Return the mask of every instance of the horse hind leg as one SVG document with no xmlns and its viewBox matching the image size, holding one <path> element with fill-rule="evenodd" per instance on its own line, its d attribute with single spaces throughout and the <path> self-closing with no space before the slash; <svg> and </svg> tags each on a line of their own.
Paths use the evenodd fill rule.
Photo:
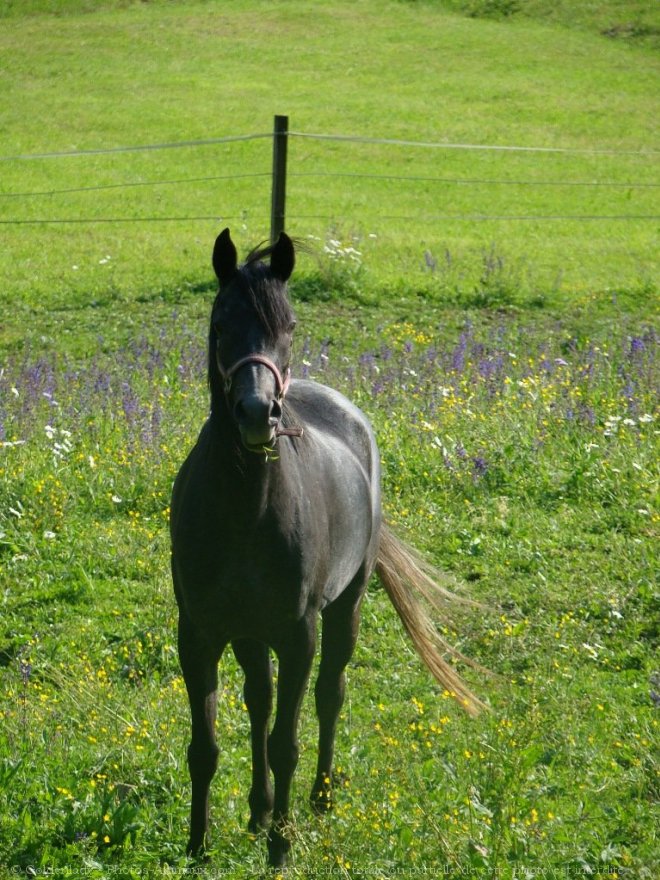
<svg viewBox="0 0 660 880">
<path fill-rule="evenodd" d="M 199 856 L 203 855 L 208 845 L 209 813 L 209 793 L 211 781 L 217 768 L 218 752 L 215 736 L 215 727 L 217 700 L 217 667 L 222 648 L 215 652 L 210 651 L 182 611 L 179 618 L 178 647 L 181 666 L 189 698 L 192 728 L 191 740 L 188 749 L 188 763 L 192 787 L 190 823 L 190 835 L 187 851 L 188 855 Z"/>
<path fill-rule="evenodd" d="M 311 808 L 320 815 L 332 809 L 332 770 L 337 721 L 344 701 L 345 689 L 345 668 L 351 657 L 357 640 L 362 589 L 356 590 L 351 587 L 322 612 L 322 640 L 321 659 L 315 689 L 316 710 L 319 723 L 319 744 L 317 770 L 310 797 Z M 361 580 L 357 586 L 364 588 Z"/>
<path fill-rule="evenodd" d="M 246 639 L 232 641 L 232 647 L 237 660 L 243 669 L 245 677 L 244 696 L 250 719 L 252 752 L 252 784 L 249 796 L 250 814 L 248 829 L 251 833 L 257 833 L 258 829 L 266 828 L 273 808 L 273 792 L 270 777 L 267 748 L 268 724 L 272 709 L 272 668 L 268 646 L 263 643 Z"/>
</svg>

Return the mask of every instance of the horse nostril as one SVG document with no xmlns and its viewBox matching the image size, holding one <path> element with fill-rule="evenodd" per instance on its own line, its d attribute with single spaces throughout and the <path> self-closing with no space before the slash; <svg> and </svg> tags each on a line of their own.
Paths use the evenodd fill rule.
<svg viewBox="0 0 660 880">
<path fill-rule="evenodd" d="M 233 408 L 234 419 L 239 425 L 255 427 L 261 425 L 275 426 L 282 417 L 282 409 L 280 403 L 276 398 L 271 400 L 255 396 L 247 396 L 236 401 Z"/>
<path fill-rule="evenodd" d="M 234 417 L 237 422 L 241 422 L 245 418 L 246 414 L 245 408 L 242 401 L 239 400 L 234 407 Z"/>
</svg>

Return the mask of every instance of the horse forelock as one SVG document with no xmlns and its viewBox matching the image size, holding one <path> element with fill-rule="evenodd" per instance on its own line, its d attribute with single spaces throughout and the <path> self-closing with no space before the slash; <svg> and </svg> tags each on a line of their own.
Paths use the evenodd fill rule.
<svg viewBox="0 0 660 880">
<path fill-rule="evenodd" d="M 293 318 L 293 313 L 286 292 L 286 284 L 273 276 L 269 267 L 260 259 L 270 251 L 270 247 L 250 255 L 238 272 L 239 282 L 243 293 L 262 326 L 272 340 L 276 340 L 290 328 Z"/>
</svg>

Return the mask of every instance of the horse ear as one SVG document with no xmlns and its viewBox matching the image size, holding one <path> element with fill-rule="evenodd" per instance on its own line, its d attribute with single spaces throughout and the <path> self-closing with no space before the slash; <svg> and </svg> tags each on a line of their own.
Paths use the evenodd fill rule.
<svg viewBox="0 0 660 880">
<path fill-rule="evenodd" d="M 225 228 L 218 236 L 215 242 L 212 259 L 213 267 L 217 277 L 221 284 L 227 283 L 229 281 L 236 270 L 238 261 L 237 249 L 231 239 L 229 229 Z"/>
<path fill-rule="evenodd" d="M 287 281 L 291 275 L 295 264 L 295 255 L 293 242 L 286 233 L 281 232 L 277 241 L 271 253 L 271 270 L 273 275 L 283 282 Z"/>
</svg>

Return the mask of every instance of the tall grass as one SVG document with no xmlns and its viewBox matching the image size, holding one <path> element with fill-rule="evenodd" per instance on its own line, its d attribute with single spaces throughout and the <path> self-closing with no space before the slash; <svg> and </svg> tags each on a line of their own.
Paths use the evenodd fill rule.
<svg viewBox="0 0 660 880">
<path fill-rule="evenodd" d="M 398 322 L 383 326 L 374 347 L 352 342 L 342 354 L 316 337 L 299 339 L 296 370 L 340 387 L 370 413 L 381 441 L 388 517 L 414 534 L 415 542 L 494 610 L 469 614 L 444 636 L 496 674 L 472 684 L 494 711 L 477 721 L 465 720 L 422 670 L 381 591 L 370 592 L 339 735 L 338 804 L 334 815 L 319 823 L 302 806 L 314 759 L 315 730 L 311 702 L 304 709 L 302 762 L 295 799 L 295 869 L 302 877 L 326 865 L 343 877 L 419 870 L 556 877 L 585 870 L 593 876 L 652 877 L 658 852 L 652 806 L 658 771 L 651 745 L 657 736 L 651 535 L 657 530 L 657 335 L 651 327 L 614 327 L 599 338 L 573 335 L 559 322 L 542 330 L 505 318 L 468 325 L 449 343 L 432 326 Z M 33 352 L 5 360 L 1 379 L 3 464 L 0 472 L 3 615 L 0 861 L 23 868 L 85 865 L 91 876 L 103 877 L 112 869 L 158 876 L 164 865 L 185 867 L 187 705 L 174 647 L 175 615 L 168 577 L 166 525 L 171 479 L 206 412 L 203 342 L 197 334 L 178 327 L 83 365 Z M 249 747 L 239 671 L 228 657 L 223 663 L 219 733 L 223 759 L 214 786 L 215 848 L 209 870 L 250 877 L 262 870 L 263 849 L 245 835 Z"/>
</svg>

